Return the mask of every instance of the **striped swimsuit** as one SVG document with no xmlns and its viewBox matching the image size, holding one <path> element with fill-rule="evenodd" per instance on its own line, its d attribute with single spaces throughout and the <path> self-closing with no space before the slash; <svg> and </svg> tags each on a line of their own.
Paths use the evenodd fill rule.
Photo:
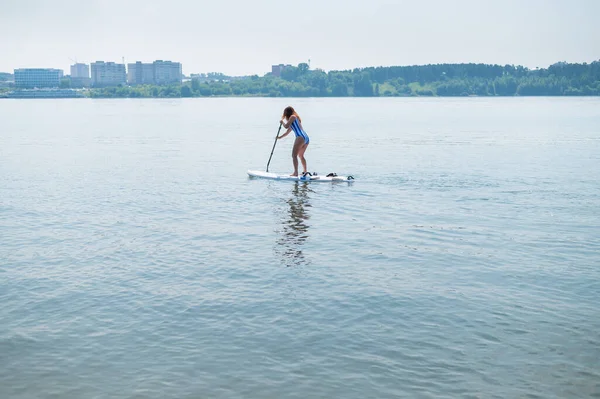
<svg viewBox="0 0 600 399">
<path fill-rule="evenodd" d="M 305 140 L 305 144 L 309 144 L 309 138 L 306 132 L 302 130 L 297 118 L 292 122 L 291 127 L 294 132 L 296 137 L 301 137 Z"/>
</svg>

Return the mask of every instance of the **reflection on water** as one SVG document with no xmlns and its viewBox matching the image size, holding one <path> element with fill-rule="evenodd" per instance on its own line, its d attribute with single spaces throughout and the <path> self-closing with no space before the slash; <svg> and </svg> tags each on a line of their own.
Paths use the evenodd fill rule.
<svg viewBox="0 0 600 399">
<path fill-rule="evenodd" d="M 308 237 L 308 226 L 307 222 L 310 218 L 306 208 L 310 208 L 309 195 L 310 190 L 308 182 L 296 182 L 292 188 L 291 196 L 285 200 L 288 205 L 283 213 L 281 234 L 277 242 L 277 250 L 281 255 L 286 266 L 303 265 L 310 263 L 306 259 L 303 253 L 303 246 Z"/>
</svg>

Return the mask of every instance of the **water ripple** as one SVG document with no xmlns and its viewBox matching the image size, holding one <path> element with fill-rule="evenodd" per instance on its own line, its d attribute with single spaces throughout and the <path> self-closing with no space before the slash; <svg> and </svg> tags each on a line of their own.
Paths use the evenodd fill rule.
<svg viewBox="0 0 600 399">
<path fill-rule="evenodd" d="M 0 238 L 0 398 L 57 397 L 190 398 L 203 397 L 440 397 L 533 398 L 600 397 L 599 230 L 597 211 L 600 201 L 597 161 L 600 117 L 596 100 L 584 99 L 422 99 L 297 99 L 311 127 L 310 169 L 354 174 L 356 183 L 335 185 L 248 180 L 244 171 L 263 163 L 273 142 L 265 109 L 279 108 L 276 98 L 148 101 L 78 101 L 4 102 L 0 105 Z M 289 143 L 282 143 L 273 156 L 272 169 L 289 170 Z M 349 117 L 332 126 L 329 116 L 341 107 Z M 383 123 L 401 114 L 403 123 Z M 232 114 L 246 121 L 244 131 Z"/>
</svg>

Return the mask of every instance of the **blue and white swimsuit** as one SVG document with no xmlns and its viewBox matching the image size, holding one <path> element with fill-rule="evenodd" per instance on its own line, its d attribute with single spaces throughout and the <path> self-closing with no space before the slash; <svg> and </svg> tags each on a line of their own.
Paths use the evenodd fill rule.
<svg viewBox="0 0 600 399">
<path fill-rule="evenodd" d="M 298 119 L 294 119 L 294 120 L 291 125 L 291 127 L 294 132 L 296 137 L 302 137 L 304 140 L 305 144 L 309 144 L 309 138 L 307 134 L 301 127 L 298 121 Z"/>
</svg>

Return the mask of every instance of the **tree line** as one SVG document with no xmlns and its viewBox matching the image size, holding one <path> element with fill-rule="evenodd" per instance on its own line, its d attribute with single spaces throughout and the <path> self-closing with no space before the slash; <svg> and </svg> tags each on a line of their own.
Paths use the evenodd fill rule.
<svg viewBox="0 0 600 399">
<path fill-rule="evenodd" d="M 351 70 L 325 72 L 319 69 L 311 70 L 306 63 L 285 68 L 278 77 L 269 73 L 261 77 L 255 75 L 240 79 L 234 79 L 221 74 L 212 74 L 213 79 L 194 79 L 177 86 L 130 86 L 96 89 L 89 90 L 90 97 L 196 97 L 229 96 L 296 97 L 324 97 L 429 96 L 559 96 L 600 95 L 600 61 L 583 64 L 560 62 L 545 68 L 528 69 L 522 66 L 478 64 L 441 64 L 429 65 L 358 68 Z"/>
</svg>

